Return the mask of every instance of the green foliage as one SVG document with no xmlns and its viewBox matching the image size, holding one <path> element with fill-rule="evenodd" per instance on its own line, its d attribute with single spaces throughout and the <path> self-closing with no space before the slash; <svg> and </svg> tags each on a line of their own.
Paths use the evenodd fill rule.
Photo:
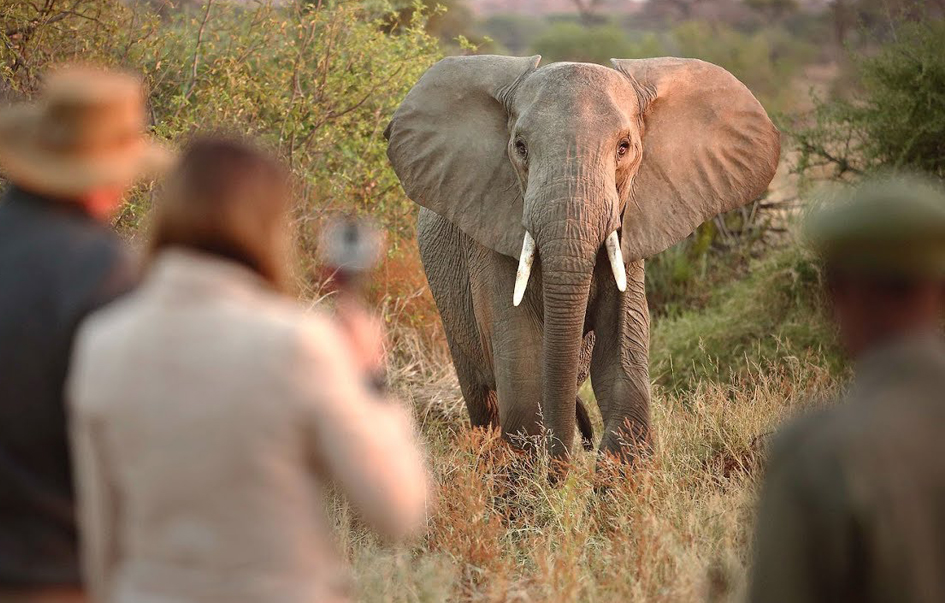
<svg viewBox="0 0 945 603">
<path fill-rule="evenodd" d="M 635 39 L 630 37 L 616 25 L 610 24 L 588 27 L 574 21 L 559 21 L 546 28 L 533 42 L 532 51 L 543 56 L 545 63 L 560 61 L 579 61 L 609 65 L 610 58 L 645 58 L 664 54 L 660 40 L 653 34 L 645 34 Z"/>
<path fill-rule="evenodd" d="M 392 30 L 399 31 L 406 25 L 412 24 L 419 14 L 425 24 L 425 30 L 432 36 L 438 39 L 449 52 L 461 53 L 468 50 L 469 45 L 489 51 L 494 51 L 492 41 L 480 33 L 473 14 L 465 0 L 364 0 L 365 4 L 379 15 L 384 17 L 392 23 Z"/>
<path fill-rule="evenodd" d="M 907 167 L 928 172 L 945 179 L 945 53 L 942 46 L 945 39 L 945 20 L 936 23 L 914 23 L 906 25 L 901 29 L 897 38 L 875 57 L 865 60 L 862 65 L 863 82 L 869 98 L 860 118 L 865 127 L 864 149 L 867 155 L 895 167 Z"/>
<path fill-rule="evenodd" d="M 21 0 L 4 0 L 0 5 L 0 91 L 15 98 L 31 95 L 37 88 L 43 71 L 52 65 L 79 59 L 107 64 L 123 63 L 128 59 L 136 41 L 148 39 L 156 26 L 157 16 L 153 14 L 144 14 L 116 1 L 102 0 L 54 0 L 38 3 Z"/>
<path fill-rule="evenodd" d="M 485 20 L 482 26 L 482 30 L 513 55 L 521 55 L 529 52 L 534 39 L 538 37 L 549 25 L 546 21 L 522 15 L 510 14 L 500 14 L 491 16 Z"/>
<path fill-rule="evenodd" d="M 894 25 L 894 36 L 872 56 L 852 55 L 858 78 L 858 88 L 854 99 L 815 100 L 815 107 L 808 124 L 793 128 L 792 134 L 801 152 L 796 170 L 807 177 L 845 178 L 884 169 L 904 169 L 923 172 L 945 180 L 945 55 L 942 51 L 942 42 L 945 38 L 945 20 L 918 22 L 899 22 Z"/>
<path fill-rule="evenodd" d="M 412 222 L 413 207 L 404 197 L 386 159 L 383 132 L 392 113 L 409 88 L 438 55 L 435 41 L 425 33 L 421 13 L 397 35 L 384 34 L 377 18 L 367 19 L 359 3 L 347 2 L 316 10 L 285 9 L 269 6 L 247 9 L 234 5 L 209 6 L 202 14 L 181 17 L 167 26 L 161 44 L 145 48 L 139 61 L 153 85 L 152 97 L 160 135 L 174 140 L 203 128 L 235 128 L 259 138 L 281 154 L 300 178 L 304 212 L 330 207 L 369 212 L 397 233 L 406 233 Z"/>
<path fill-rule="evenodd" d="M 709 221 L 701 226 L 689 237 L 647 261 L 646 266 L 646 294 L 651 313 L 656 317 L 673 316 L 686 309 L 700 308 L 705 305 L 715 288 L 737 277 L 744 269 L 747 258 L 747 245 L 739 245 L 733 248 L 716 249 L 715 244 L 720 235 L 714 221 Z"/>
<path fill-rule="evenodd" d="M 652 336 L 652 376 L 661 384 L 675 390 L 689 390 L 704 380 L 726 382 L 757 367 L 794 360 L 812 360 L 838 373 L 842 366 L 838 349 L 831 342 L 835 340 L 831 324 L 824 312 L 819 269 L 797 246 L 789 246 L 751 263 L 745 277 L 716 289 L 703 310 L 687 310 L 677 316 L 664 318 L 656 323 Z"/>
<path fill-rule="evenodd" d="M 796 11 L 798 7 L 798 0 L 744 0 L 744 3 L 751 8 L 763 14 L 768 17 L 776 19 L 781 18 Z"/>
<path fill-rule="evenodd" d="M 134 4 L 132 9 L 115 0 L 81 0 L 84 10 L 108 18 L 100 23 L 72 16 L 73 0 L 49 0 L 50 13 L 36 17 L 30 4 L 4 9 L 3 29 L 7 32 L 39 23 L 32 38 L 5 36 L 14 48 L 1 55 L 3 80 L 8 86 L 28 93 L 35 76 L 52 61 L 82 59 L 122 65 L 143 75 L 150 88 L 150 104 L 155 133 L 177 147 L 197 131 L 223 130 L 256 137 L 287 160 L 299 182 L 300 220 L 303 224 L 329 207 L 372 214 L 396 235 L 405 236 L 412 230 L 413 205 L 404 196 L 386 158 L 383 132 L 392 112 L 422 72 L 440 56 L 436 40 L 425 32 L 425 13 L 419 10 L 394 36 L 384 32 L 391 18 L 374 3 L 369 11 L 363 2 L 312 3 L 307 5 L 247 5 L 210 1 L 193 10 L 181 10 L 161 20 L 146 5 Z M 134 230 L 147 208 L 149 200 L 141 194 L 130 203 L 121 219 L 122 225 Z M 302 232 L 304 248 L 309 246 L 308 232 Z M 81 41 L 69 42 L 78 32 L 84 37 Z M 28 70 L 16 55 L 22 55 L 30 65 Z"/>
<path fill-rule="evenodd" d="M 683 311 L 704 308 L 718 288 L 744 276 L 753 257 L 770 252 L 772 246 L 783 244 L 782 238 L 778 233 L 784 232 L 782 215 L 785 201 L 772 201 L 766 194 L 754 202 L 720 215 L 700 225 L 692 235 L 647 261 L 646 278 L 646 292 L 651 314 L 657 318 L 676 316 Z"/>
</svg>

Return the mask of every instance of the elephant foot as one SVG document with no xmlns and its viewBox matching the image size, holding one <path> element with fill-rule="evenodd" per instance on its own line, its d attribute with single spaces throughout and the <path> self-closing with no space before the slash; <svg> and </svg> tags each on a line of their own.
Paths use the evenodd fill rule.
<svg viewBox="0 0 945 603">
<path fill-rule="evenodd" d="M 641 449 L 629 450 L 625 448 L 619 452 L 600 450 L 596 464 L 593 481 L 595 493 L 599 495 L 605 494 L 612 488 L 625 488 L 629 485 L 632 487 L 641 471 L 644 471 L 652 465 L 652 449 Z"/>
<path fill-rule="evenodd" d="M 636 424 L 627 419 L 621 427 L 615 430 L 606 430 L 600 445 L 598 466 L 604 461 L 622 466 L 633 467 L 647 462 L 652 458 L 655 448 L 652 432 L 647 425 Z"/>
</svg>

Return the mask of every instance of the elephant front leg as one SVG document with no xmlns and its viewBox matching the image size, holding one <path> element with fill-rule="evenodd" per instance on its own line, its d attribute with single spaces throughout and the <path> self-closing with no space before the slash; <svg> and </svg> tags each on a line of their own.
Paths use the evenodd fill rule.
<svg viewBox="0 0 945 603">
<path fill-rule="evenodd" d="M 631 462 L 641 454 L 649 451 L 651 444 L 650 419 L 650 388 L 648 368 L 649 319 L 645 290 L 643 261 L 628 265 L 626 293 L 619 293 L 607 268 L 607 274 L 597 276 L 600 285 L 593 315 L 593 324 L 596 340 L 591 360 L 591 377 L 593 389 L 602 414 L 604 432 L 600 447 L 600 453 L 614 455 L 624 462 Z"/>
<path fill-rule="evenodd" d="M 492 297 L 493 319 L 491 343 L 497 394 L 499 419 L 504 437 L 512 443 L 529 449 L 542 433 L 541 381 L 542 335 L 534 309 L 537 302 L 534 295 L 528 295 L 521 307 L 513 307 L 509 293 L 513 275 L 504 273 L 496 277 Z"/>
<path fill-rule="evenodd" d="M 528 291 L 520 306 L 514 307 L 512 301 L 517 264 L 514 260 L 476 245 L 470 255 L 472 304 L 476 320 L 475 332 L 482 341 L 482 349 L 494 380 L 493 406 L 504 438 L 515 445 L 527 448 L 542 434 L 541 383 L 542 334 L 536 309 L 540 304 L 540 289 Z"/>
</svg>

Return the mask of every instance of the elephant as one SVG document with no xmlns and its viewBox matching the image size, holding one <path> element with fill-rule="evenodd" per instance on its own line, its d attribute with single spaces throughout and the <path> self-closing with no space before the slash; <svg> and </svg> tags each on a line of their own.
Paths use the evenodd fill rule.
<svg viewBox="0 0 945 603">
<path fill-rule="evenodd" d="M 649 314 L 644 287 L 644 261 L 689 235 L 705 220 L 758 198 L 772 181 L 780 156 L 780 134 L 752 93 L 725 69 L 700 60 L 675 58 L 612 59 L 612 66 L 565 62 L 540 66 L 540 57 L 481 56 L 446 57 L 425 72 L 396 110 L 386 130 L 388 157 L 408 197 L 419 205 L 417 232 L 422 263 L 442 322 L 472 426 L 499 426 L 504 437 L 537 436 L 554 459 L 569 460 L 581 410 L 578 389 L 589 373 L 604 425 L 598 452 L 630 463 L 651 449 L 649 357 Z"/>
</svg>

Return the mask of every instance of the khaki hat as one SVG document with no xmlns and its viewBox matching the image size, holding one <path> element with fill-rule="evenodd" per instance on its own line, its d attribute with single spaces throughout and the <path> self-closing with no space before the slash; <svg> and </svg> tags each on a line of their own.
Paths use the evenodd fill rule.
<svg viewBox="0 0 945 603">
<path fill-rule="evenodd" d="M 869 179 L 829 202 L 824 202 L 811 213 L 806 221 L 804 233 L 809 243 L 831 268 L 850 273 L 879 276 L 915 278 L 945 278 L 945 195 L 940 186 L 924 178 L 900 175 Z"/>
<path fill-rule="evenodd" d="M 128 187 L 141 177 L 156 175 L 172 164 L 172 153 L 146 137 L 145 100 L 141 82 L 133 76 L 90 67 L 71 67 L 52 72 L 47 77 L 38 102 L 20 104 L 0 109 L 0 172 L 12 182 L 34 192 L 62 198 L 70 198 L 101 187 Z"/>
</svg>

